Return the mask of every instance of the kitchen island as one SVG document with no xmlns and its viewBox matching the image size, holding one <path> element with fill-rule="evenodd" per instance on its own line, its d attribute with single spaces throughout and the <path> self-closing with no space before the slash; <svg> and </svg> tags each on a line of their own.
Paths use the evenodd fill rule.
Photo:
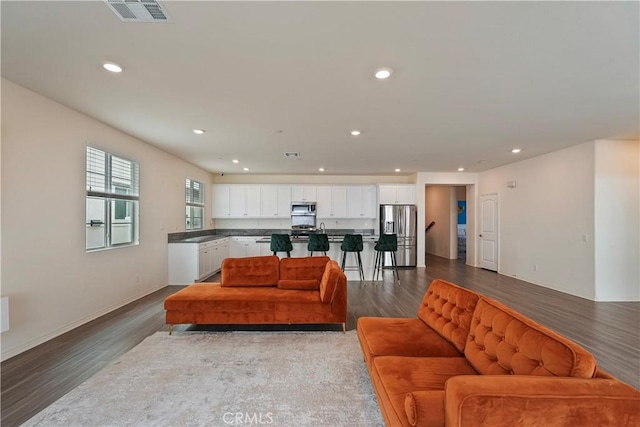
<svg viewBox="0 0 640 427">
<path fill-rule="evenodd" d="M 363 235 L 363 249 L 361 256 L 364 271 L 365 281 L 371 281 L 373 276 L 375 253 L 374 246 L 378 239 L 378 236 L 372 235 Z M 344 236 L 340 235 L 329 235 L 329 249 L 327 256 L 341 264 L 342 258 L 341 244 Z M 304 236 L 292 236 L 291 239 L 293 250 L 290 255 L 293 257 L 305 257 L 310 255 L 307 249 L 308 241 L 308 237 Z M 354 253 L 347 253 L 346 267 L 357 266 L 357 255 Z M 358 269 L 350 270 L 345 271 L 348 280 L 360 280 Z M 256 243 L 267 245 L 266 250 L 259 250 L 263 254 L 270 253 L 268 247 L 270 243 L 270 237 L 264 237 L 257 240 Z M 281 252 L 277 254 L 280 258 L 286 257 L 286 253 Z M 314 255 L 320 255 L 321 253 L 315 252 Z M 381 274 L 378 279 L 381 280 L 382 276 Z"/>
</svg>

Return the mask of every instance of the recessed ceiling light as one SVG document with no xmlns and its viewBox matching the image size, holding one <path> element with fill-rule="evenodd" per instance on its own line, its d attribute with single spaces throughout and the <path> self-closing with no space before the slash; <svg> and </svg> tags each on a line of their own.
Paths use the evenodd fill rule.
<svg viewBox="0 0 640 427">
<path fill-rule="evenodd" d="M 243 170 L 245 171 L 249 171 L 249 168 L 248 167 L 244 167 Z"/>
<path fill-rule="evenodd" d="M 325 169 L 321 167 L 322 168 L 317 169 L 321 172 L 324 172 L 325 170 Z"/>
<path fill-rule="evenodd" d="M 200 135 L 205 133 L 205 130 L 199 129 L 193 129 L 193 132 L 196 134 Z"/>
<path fill-rule="evenodd" d="M 515 148 L 510 151 L 515 154 L 522 152 L 521 151 L 521 149 L 517 148 Z"/>
<path fill-rule="evenodd" d="M 103 63 L 103 68 L 104 68 L 108 71 L 115 73 L 119 73 L 123 71 L 123 67 L 120 65 L 116 63 L 112 62 L 107 62 Z"/>
<path fill-rule="evenodd" d="M 354 130 L 350 131 L 350 133 L 352 136 L 359 136 L 362 132 L 359 130 Z"/>
<path fill-rule="evenodd" d="M 395 172 L 399 172 L 402 170 L 400 168 L 396 168 L 395 171 Z"/>
<path fill-rule="evenodd" d="M 376 70 L 375 74 L 374 74 L 377 79 L 386 79 L 390 77 L 392 73 L 392 70 L 388 68 L 383 68 Z"/>
<path fill-rule="evenodd" d="M 460 172 L 464 171 L 465 169 L 463 167 L 459 167 L 457 170 Z"/>
<path fill-rule="evenodd" d="M 238 159 L 233 159 L 232 162 L 236 164 L 240 162 L 239 161 Z"/>
</svg>

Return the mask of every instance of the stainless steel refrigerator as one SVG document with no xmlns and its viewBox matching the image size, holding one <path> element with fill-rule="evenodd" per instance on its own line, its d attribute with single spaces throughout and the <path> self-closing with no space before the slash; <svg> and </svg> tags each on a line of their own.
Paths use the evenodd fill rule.
<svg viewBox="0 0 640 427">
<path fill-rule="evenodd" d="M 396 253 L 396 258 L 398 267 L 415 267 L 417 264 L 417 242 L 416 238 L 417 232 L 417 211 L 415 205 L 380 205 L 380 234 L 397 234 L 398 242 L 398 249 Z M 385 255 L 385 266 L 391 266 L 390 254 Z"/>
</svg>

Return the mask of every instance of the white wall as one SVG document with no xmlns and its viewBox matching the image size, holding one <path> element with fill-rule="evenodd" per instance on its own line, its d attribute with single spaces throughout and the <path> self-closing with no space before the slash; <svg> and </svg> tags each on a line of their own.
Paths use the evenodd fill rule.
<svg viewBox="0 0 640 427">
<path fill-rule="evenodd" d="M 3 79 L 2 84 L 2 219 L 2 269 L 1 273 L 2 291 L 10 300 L 10 331 L 2 333 L 2 361 L 138 298 L 167 285 L 167 232 L 184 231 L 184 181 L 187 176 L 210 185 L 211 179 L 209 173 L 93 119 Z M 85 253 L 85 146 L 90 143 L 140 162 L 140 242 L 139 246 Z"/>
<path fill-rule="evenodd" d="M 594 143 L 590 142 L 480 173 L 478 194 L 498 193 L 500 226 L 499 231 L 499 273 L 520 278 L 526 281 L 589 299 L 595 299 L 594 277 Z M 507 181 L 516 180 L 516 188 L 507 188 Z"/>
<path fill-rule="evenodd" d="M 640 301 L 640 277 L 639 268 L 640 262 L 639 243 L 640 230 L 639 226 L 640 206 L 640 141 L 595 141 L 595 299 L 599 301 Z"/>
</svg>

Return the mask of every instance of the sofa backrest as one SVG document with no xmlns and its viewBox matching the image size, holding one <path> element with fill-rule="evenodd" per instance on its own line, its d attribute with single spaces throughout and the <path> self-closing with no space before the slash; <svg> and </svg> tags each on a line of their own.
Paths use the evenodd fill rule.
<svg viewBox="0 0 640 427">
<path fill-rule="evenodd" d="M 320 284 L 320 297 L 322 302 L 327 303 L 331 301 L 333 297 L 336 287 L 341 276 L 344 276 L 344 274 L 339 266 L 336 261 L 330 260 L 326 265 Z M 346 277 L 344 280 L 346 281 Z"/>
<path fill-rule="evenodd" d="M 225 287 L 266 287 L 277 286 L 279 278 L 279 257 L 272 255 L 268 256 L 264 256 L 237 258 L 227 258 L 223 260 L 221 271 L 221 286 Z"/>
<path fill-rule="evenodd" d="M 453 344 L 459 351 L 463 352 L 472 318 L 479 295 L 473 292 L 443 280 L 437 279 L 432 281 L 424 296 L 418 312 L 418 317 L 442 336 Z"/>
<path fill-rule="evenodd" d="M 280 259 L 280 267 L 278 287 L 288 289 L 319 289 L 321 280 L 327 264 L 330 259 L 328 256 L 318 256 L 316 257 L 286 258 Z"/>
<path fill-rule="evenodd" d="M 466 359 L 480 374 L 495 375 L 504 374 L 592 378 L 596 372 L 596 361 L 587 351 L 573 342 L 493 299 L 481 297 L 472 318 L 471 327 L 464 352 Z"/>
</svg>

